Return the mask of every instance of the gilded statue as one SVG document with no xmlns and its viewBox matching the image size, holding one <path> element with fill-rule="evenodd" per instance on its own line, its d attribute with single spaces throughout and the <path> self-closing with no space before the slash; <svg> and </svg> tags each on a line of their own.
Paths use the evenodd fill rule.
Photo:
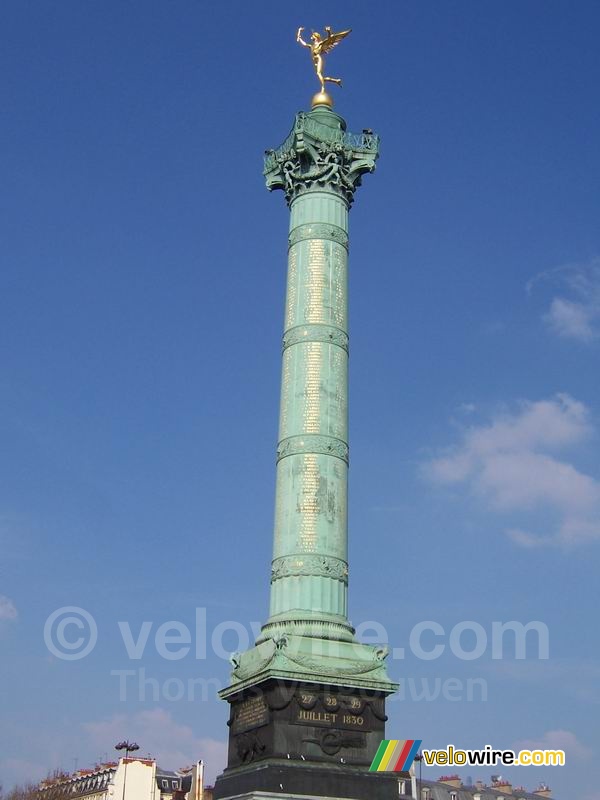
<svg viewBox="0 0 600 800">
<path fill-rule="evenodd" d="M 298 28 L 296 40 L 301 45 L 310 49 L 313 65 L 321 85 L 321 92 L 325 94 L 325 83 L 330 82 L 340 86 L 342 85 L 341 79 L 323 75 L 324 61 L 323 56 L 330 51 L 351 32 L 351 29 L 339 32 L 333 32 L 330 26 L 324 28 L 325 35 L 323 36 L 318 32 L 313 31 L 310 38 L 311 42 L 309 43 L 303 40 L 301 35 L 305 28 Z"/>
</svg>

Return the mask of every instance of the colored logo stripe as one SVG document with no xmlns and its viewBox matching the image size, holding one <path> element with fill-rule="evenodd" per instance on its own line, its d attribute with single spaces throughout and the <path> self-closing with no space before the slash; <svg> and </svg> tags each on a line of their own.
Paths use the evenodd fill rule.
<svg viewBox="0 0 600 800">
<path fill-rule="evenodd" d="M 387 771 L 404 771 L 409 769 L 421 745 L 422 740 L 382 740 L 371 765 L 368 771 L 376 771 L 380 772 Z"/>
</svg>

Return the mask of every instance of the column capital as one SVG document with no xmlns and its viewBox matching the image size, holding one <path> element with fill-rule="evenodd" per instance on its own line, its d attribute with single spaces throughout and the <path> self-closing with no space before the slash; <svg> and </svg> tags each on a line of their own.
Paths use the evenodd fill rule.
<svg viewBox="0 0 600 800">
<path fill-rule="evenodd" d="M 268 190 L 280 189 L 284 190 L 288 206 L 298 195 L 311 191 L 331 191 L 339 194 L 351 205 L 356 188 L 361 184 L 362 174 L 374 171 L 379 152 L 379 137 L 367 128 L 358 134 L 347 131 L 345 120 L 327 107 L 318 107 L 309 112 L 299 112 L 296 116 L 292 131 L 278 148 L 265 151 L 264 173 Z"/>
</svg>

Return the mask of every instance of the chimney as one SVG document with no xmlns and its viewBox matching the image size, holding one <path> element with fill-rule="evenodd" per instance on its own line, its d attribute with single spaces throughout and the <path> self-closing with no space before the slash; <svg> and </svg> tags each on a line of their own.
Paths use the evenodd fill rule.
<svg viewBox="0 0 600 800">
<path fill-rule="evenodd" d="M 481 780 L 477 780 L 475 784 L 476 787 L 478 791 L 482 791 L 485 787 L 486 789 L 486 784 L 482 781 Z"/>
<path fill-rule="evenodd" d="M 451 775 L 439 777 L 439 782 L 440 782 L 453 787 L 454 788 L 459 788 L 462 786 L 462 782 L 459 776 L 455 774 Z"/>
<path fill-rule="evenodd" d="M 551 798 L 551 791 L 550 787 L 546 784 L 541 783 L 534 791 L 533 794 L 540 797 L 547 798 Z"/>
<path fill-rule="evenodd" d="M 512 784 L 508 781 L 502 780 L 504 779 L 499 779 L 493 783 L 493 788 L 506 794 L 512 794 L 513 789 L 512 788 Z"/>
</svg>

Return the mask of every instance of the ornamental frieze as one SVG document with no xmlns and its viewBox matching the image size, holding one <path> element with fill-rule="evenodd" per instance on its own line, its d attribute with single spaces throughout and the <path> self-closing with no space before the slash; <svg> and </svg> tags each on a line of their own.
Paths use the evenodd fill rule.
<svg viewBox="0 0 600 800">
<path fill-rule="evenodd" d="M 334 344 L 348 352 L 349 348 L 349 337 L 344 331 L 336 327 L 323 324 L 310 324 L 297 326 L 286 331 L 283 337 L 283 350 L 295 344 L 306 342 L 324 342 Z"/>
<path fill-rule="evenodd" d="M 290 248 L 301 241 L 311 239 L 323 239 L 333 241 L 348 249 L 349 238 L 347 232 L 342 228 L 336 225 L 323 223 L 312 223 L 295 227 L 291 232 L 288 239 L 289 246 Z"/>
<path fill-rule="evenodd" d="M 334 437 L 316 434 L 303 434 L 301 435 L 289 437 L 279 442 L 277 449 L 276 458 L 277 462 L 283 458 L 292 455 L 309 453 L 314 454 L 331 455 L 341 459 L 347 464 L 349 463 L 349 451 L 347 443 Z"/>
<path fill-rule="evenodd" d="M 348 566 L 345 561 L 332 557 L 312 555 L 282 557 L 272 561 L 271 582 L 283 578 L 293 576 L 308 576 L 329 577 L 337 579 L 346 584 L 348 583 Z"/>
</svg>

